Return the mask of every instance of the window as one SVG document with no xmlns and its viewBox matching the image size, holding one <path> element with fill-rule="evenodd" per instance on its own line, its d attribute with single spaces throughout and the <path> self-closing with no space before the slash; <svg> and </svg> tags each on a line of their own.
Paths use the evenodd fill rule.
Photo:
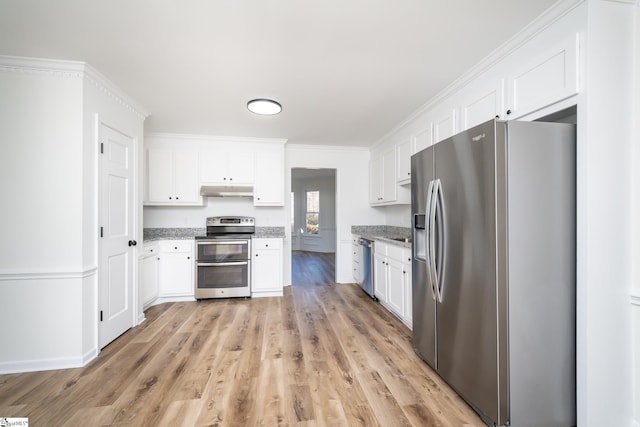
<svg viewBox="0 0 640 427">
<path fill-rule="evenodd" d="M 319 230 L 319 191 L 306 191 L 306 232 L 309 234 L 318 234 Z"/>
</svg>

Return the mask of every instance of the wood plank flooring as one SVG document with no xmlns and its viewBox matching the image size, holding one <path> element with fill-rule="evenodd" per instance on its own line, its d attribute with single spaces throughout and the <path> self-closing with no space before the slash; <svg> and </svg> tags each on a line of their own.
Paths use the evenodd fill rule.
<svg viewBox="0 0 640 427">
<path fill-rule="evenodd" d="M 103 349 L 99 356 L 84 368 L 8 375 L 0 375 L 0 417 L 28 417 L 31 426 L 277 426 L 484 426 L 476 414 L 412 351 L 410 330 L 353 284 L 337 284 L 326 278 L 331 272 L 315 271 L 310 265 L 298 267 L 300 281 L 286 288 L 282 298 L 212 300 L 163 304 L 152 307 L 146 312 L 147 320 Z M 333 257 L 318 257 L 316 269 L 330 270 Z"/>
</svg>

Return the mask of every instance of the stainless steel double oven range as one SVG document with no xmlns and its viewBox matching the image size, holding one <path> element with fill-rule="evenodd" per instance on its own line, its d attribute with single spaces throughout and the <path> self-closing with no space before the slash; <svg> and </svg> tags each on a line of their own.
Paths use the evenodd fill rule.
<svg viewBox="0 0 640 427">
<path fill-rule="evenodd" d="M 255 231 L 255 219 L 251 217 L 241 217 L 209 217 L 206 221 L 206 236 L 196 236 L 195 289 L 195 299 L 239 297 L 249 297 L 251 292 L 251 238 Z"/>
</svg>

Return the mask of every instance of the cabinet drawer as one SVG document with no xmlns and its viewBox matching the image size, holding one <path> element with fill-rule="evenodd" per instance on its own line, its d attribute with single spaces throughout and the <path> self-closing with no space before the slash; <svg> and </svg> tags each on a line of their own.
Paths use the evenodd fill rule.
<svg viewBox="0 0 640 427">
<path fill-rule="evenodd" d="M 160 251 L 166 253 L 188 253 L 192 252 L 193 244 L 191 241 L 168 241 L 160 243 Z"/>
<path fill-rule="evenodd" d="M 399 261 L 401 261 L 403 257 L 404 248 L 398 246 L 392 245 L 387 245 L 387 256 L 392 259 Z"/>
<path fill-rule="evenodd" d="M 158 244 L 150 244 L 144 246 L 142 252 L 141 256 L 145 258 L 152 255 L 156 255 L 159 251 Z"/>
<path fill-rule="evenodd" d="M 253 250 L 272 249 L 280 249 L 283 247 L 283 243 L 282 239 L 278 238 L 257 238 L 252 240 Z"/>
</svg>

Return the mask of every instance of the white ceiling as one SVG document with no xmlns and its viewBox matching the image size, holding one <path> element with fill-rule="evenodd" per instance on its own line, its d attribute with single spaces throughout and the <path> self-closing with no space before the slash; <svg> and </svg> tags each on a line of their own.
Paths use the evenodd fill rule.
<svg viewBox="0 0 640 427">
<path fill-rule="evenodd" d="M 554 0 L 148 0 L 0 0 L 0 54 L 83 61 L 93 66 L 152 113 L 145 123 L 145 132 L 162 132 L 286 138 L 292 143 L 369 146 L 463 73 L 552 5 Z M 247 100 L 265 97 L 276 99 L 284 106 L 279 116 L 261 117 L 246 110 Z"/>
</svg>

